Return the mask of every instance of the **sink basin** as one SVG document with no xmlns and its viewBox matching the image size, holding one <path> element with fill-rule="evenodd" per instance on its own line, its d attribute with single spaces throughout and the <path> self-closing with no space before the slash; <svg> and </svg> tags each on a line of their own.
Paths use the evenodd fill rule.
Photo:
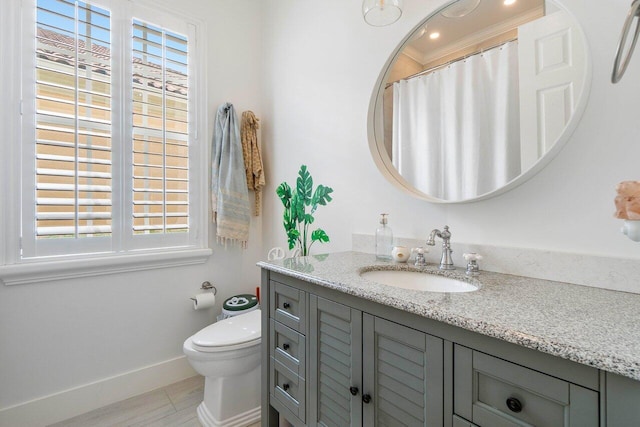
<svg viewBox="0 0 640 427">
<path fill-rule="evenodd" d="M 374 270 L 360 273 L 360 276 L 368 280 L 390 286 L 406 289 L 433 292 L 450 292 L 454 293 L 461 292 L 472 292 L 480 289 L 477 285 L 453 278 L 419 271 L 395 270 Z"/>
</svg>

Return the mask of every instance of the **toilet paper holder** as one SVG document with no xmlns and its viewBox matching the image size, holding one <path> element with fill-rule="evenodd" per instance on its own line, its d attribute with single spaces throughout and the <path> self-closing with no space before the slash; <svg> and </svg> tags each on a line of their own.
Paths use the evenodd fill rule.
<svg viewBox="0 0 640 427">
<path fill-rule="evenodd" d="M 208 281 L 204 281 L 201 285 L 201 290 L 210 291 L 212 291 L 214 296 L 217 294 L 217 288 Z M 196 299 L 194 298 L 190 298 L 191 300 L 196 301 Z"/>
<path fill-rule="evenodd" d="M 204 290 L 212 290 L 215 296 L 217 293 L 217 288 L 208 281 L 204 281 L 201 286 L 201 289 Z"/>
</svg>

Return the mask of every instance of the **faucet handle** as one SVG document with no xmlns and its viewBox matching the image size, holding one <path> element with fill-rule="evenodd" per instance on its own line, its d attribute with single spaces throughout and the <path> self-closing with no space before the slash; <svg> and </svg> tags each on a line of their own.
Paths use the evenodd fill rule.
<svg viewBox="0 0 640 427">
<path fill-rule="evenodd" d="M 464 253 L 463 256 L 465 260 L 469 261 L 476 260 L 474 261 L 482 260 L 483 258 L 483 256 L 477 253 L 473 252 L 469 253 Z"/>
<path fill-rule="evenodd" d="M 411 252 L 416 254 L 415 266 L 425 266 L 426 262 L 424 254 L 429 252 L 429 250 L 423 247 L 415 247 L 411 249 Z"/>
<path fill-rule="evenodd" d="M 413 253 L 415 253 L 419 255 L 423 255 L 429 252 L 429 250 L 428 248 L 420 247 L 415 247 L 411 249 L 412 254 Z"/>
<path fill-rule="evenodd" d="M 472 276 L 478 276 L 480 272 L 479 266 L 476 262 L 483 259 L 482 255 L 474 252 L 471 253 L 464 253 L 463 255 L 464 259 L 468 261 L 466 272 L 467 275 Z"/>
</svg>

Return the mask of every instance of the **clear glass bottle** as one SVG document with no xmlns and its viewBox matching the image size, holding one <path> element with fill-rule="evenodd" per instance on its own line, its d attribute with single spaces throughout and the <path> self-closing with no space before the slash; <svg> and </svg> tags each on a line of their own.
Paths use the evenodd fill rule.
<svg viewBox="0 0 640 427">
<path fill-rule="evenodd" d="M 393 246 L 393 234 L 391 228 L 387 224 L 387 213 L 381 214 L 380 223 L 381 224 L 376 230 L 376 258 L 383 260 L 391 260 L 391 254 Z"/>
</svg>

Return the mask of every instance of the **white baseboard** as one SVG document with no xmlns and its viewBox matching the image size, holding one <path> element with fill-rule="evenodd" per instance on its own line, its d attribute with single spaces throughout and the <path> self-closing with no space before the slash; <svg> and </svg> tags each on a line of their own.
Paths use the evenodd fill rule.
<svg viewBox="0 0 640 427">
<path fill-rule="evenodd" d="M 184 356 L 169 360 L 70 389 L 0 410 L 0 427 L 40 427 L 61 421 L 128 398 L 137 395 L 153 390 L 196 375 L 186 358 Z"/>
</svg>

